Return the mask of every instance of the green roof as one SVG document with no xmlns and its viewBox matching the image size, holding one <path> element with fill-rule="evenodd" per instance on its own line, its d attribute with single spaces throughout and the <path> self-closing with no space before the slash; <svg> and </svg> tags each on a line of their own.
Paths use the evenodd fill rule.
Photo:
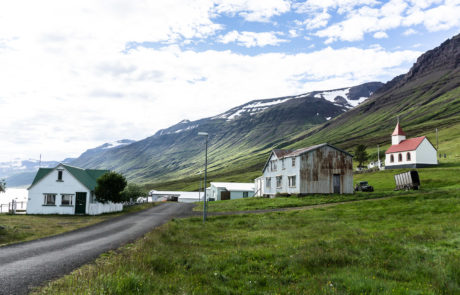
<svg viewBox="0 0 460 295">
<path fill-rule="evenodd" d="M 97 179 L 104 174 L 110 172 L 110 170 L 88 169 L 84 169 L 63 164 L 57 166 L 62 166 L 80 182 L 86 187 L 93 192 L 97 184 Z M 50 173 L 57 168 L 39 168 L 39 169 L 29 189 Z"/>
</svg>

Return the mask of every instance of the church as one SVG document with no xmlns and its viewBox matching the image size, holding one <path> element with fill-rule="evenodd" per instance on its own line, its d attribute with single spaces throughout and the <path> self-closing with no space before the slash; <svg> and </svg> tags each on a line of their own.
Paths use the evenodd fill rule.
<svg viewBox="0 0 460 295">
<path fill-rule="evenodd" d="M 400 125 L 399 119 L 392 135 L 392 144 L 386 152 L 385 165 L 385 169 L 415 168 L 431 167 L 438 164 L 437 157 L 437 151 L 428 139 L 424 136 L 407 139 L 405 134 Z"/>
</svg>

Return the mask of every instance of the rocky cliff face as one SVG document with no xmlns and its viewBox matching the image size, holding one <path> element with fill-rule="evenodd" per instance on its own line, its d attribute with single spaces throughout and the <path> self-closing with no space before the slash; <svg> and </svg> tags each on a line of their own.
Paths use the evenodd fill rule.
<svg viewBox="0 0 460 295">
<path fill-rule="evenodd" d="M 384 85 L 378 92 L 382 93 L 392 89 L 400 87 L 406 84 L 417 80 L 422 81 L 430 79 L 430 75 L 438 74 L 434 77 L 437 79 L 443 74 L 460 68 L 460 33 L 442 43 L 440 46 L 428 51 L 420 56 L 409 71 L 405 74 L 396 77 Z"/>
</svg>

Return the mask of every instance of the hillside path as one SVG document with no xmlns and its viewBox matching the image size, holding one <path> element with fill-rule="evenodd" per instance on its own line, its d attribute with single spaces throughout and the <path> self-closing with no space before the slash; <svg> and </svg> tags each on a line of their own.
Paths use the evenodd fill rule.
<svg viewBox="0 0 460 295">
<path fill-rule="evenodd" d="M 148 232 L 173 218 L 189 216 L 194 205 L 183 203 L 164 203 L 146 210 L 121 216 L 84 228 L 54 236 L 26 242 L 0 247 L 0 294 L 27 294 L 32 287 L 39 286 L 50 280 L 54 279 L 69 273 L 82 265 L 92 261 L 102 253 L 112 250 L 141 237 Z"/>
</svg>

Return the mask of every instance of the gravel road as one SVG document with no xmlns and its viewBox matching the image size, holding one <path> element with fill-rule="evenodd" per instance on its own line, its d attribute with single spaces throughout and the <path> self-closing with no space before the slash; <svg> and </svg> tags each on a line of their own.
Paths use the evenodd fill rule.
<svg viewBox="0 0 460 295">
<path fill-rule="evenodd" d="M 32 287 L 41 285 L 47 281 L 54 279 L 70 272 L 80 266 L 93 260 L 102 253 L 115 249 L 142 236 L 156 227 L 167 222 L 171 219 L 190 215 L 194 204 L 178 203 L 165 203 L 146 210 L 121 216 L 87 227 L 55 236 L 8 246 L 0 247 L 0 294 L 27 294 Z"/>
</svg>

